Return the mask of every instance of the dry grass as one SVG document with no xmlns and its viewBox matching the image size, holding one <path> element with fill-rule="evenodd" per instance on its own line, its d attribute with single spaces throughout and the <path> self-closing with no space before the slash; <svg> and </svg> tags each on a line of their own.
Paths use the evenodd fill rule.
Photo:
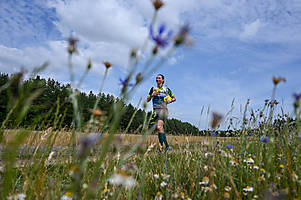
<svg viewBox="0 0 301 200">
<path fill-rule="evenodd" d="M 63 131 L 53 132 L 49 130 L 44 131 L 31 131 L 31 132 L 24 142 L 24 144 L 37 146 L 38 145 L 42 145 L 46 144 L 47 140 L 51 135 L 49 134 L 57 134 L 57 136 L 54 144 L 59 146 L 62 145 L 66 145 L 68 146 L 72 144 L 72 133 L 67 131 Z M 178 135 L 180 136 L 167 135 L 167 139 L 170 145 L 175 146 L 175 145 L 194 144 L 202 144 L 210 140 L 210 141 L 215 140 L 222 141 L 226 140 L 229 141 L 229 138 L 216 137 L 200 136 L 192 136 Z M 129 144 L 136 144 L 142 136 L 134 134 L 116 134 L 115 137 L 121 139 L 122 143 Z M 7 144 L 15 137 L 19 130 L 5 130 L 3 144 Z M 154 134 L 155 135 L 149 135 L 143 140 L 143 144 L 148 145 L 155 143 L 158 143 L 158 136 Z M 76 137 L 76 143 L 78 144 L 79 139 L 80 138 Z M 108 134 L 105 134 L 105 138 L 106 136 Z"/>
</svg>

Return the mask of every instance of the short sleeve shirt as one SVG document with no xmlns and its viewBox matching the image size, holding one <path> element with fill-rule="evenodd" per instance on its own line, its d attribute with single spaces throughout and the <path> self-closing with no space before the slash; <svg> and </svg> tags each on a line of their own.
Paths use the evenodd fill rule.
<svg viewBox="0 0 301 200">
<path fill-rule="evenodd" d="M 157 95 L 152 99 L 153 105 L 153 109 L 160 109 L 167 108 L 167 105 L 165 100 L 163 99 L 168 96 L 172 98 L 174 96 L 171 90 L 168 88 L 164 86 L 162 86 L 158 91 L 158 95 Z M 152 87 L 148 95 L 150 98 L 151 96 L 156 89 L 159 89 L 156 87 Z"/>
</svg>

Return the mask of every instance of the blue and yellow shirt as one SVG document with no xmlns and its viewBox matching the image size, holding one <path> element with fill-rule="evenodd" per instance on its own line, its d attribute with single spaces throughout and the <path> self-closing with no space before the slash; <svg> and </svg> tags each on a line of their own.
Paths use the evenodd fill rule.
<svg viewBox="0 0 301 200">
<path fill-rule="evenodd" d="M 152 97 L 151 96 L 157 89 L 158 93 L 152 100 L 153 104 L 153 109 L 158 109 L 167 108 L 166 100 L 169 99 L 170 99 L 174 96 L 171 90 L 168 88 L 164 86 L 160 87 L 162 88 L 152 87 L 150 90 L 148 97 Z"/>
</svg>

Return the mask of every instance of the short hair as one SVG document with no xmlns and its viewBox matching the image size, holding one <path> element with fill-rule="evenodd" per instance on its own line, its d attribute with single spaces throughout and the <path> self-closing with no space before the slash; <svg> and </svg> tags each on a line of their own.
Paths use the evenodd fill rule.
<svg viewBox="0 0 301 200">
<path fill-rule="evenodd" d="M 160 74 L 156 75 L 159 76 L 161 76 L 163 80 L 163 84 L 164 82 L 164 78 L 165 80 L 164 75 Z"/>
</svg>

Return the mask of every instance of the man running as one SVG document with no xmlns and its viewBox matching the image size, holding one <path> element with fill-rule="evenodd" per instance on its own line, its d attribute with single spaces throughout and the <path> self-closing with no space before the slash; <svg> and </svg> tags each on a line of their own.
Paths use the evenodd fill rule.
<svg viewBox="0 0 301 200">
<path fill-rule="evenodd" d="M 162 152 L 164 142 L 166 150 L 167 151 L 170 149 L 164 131 L 164 124 L 165 120 L 167 120 L 168 113 L 167 104 L 169 104 L 175 101 L 177 101 L 176 100 L 173 94 L 170 89 L 164 86 L 163 87 L 164 81 L 164 77 L 162 74 L 158 74 L 156 78 L 157 87 L 153 87 L 151 88 L 146 101 L 149 102 L 152 98 L 153 106 L 153 113 L 152 115 L 151 124 L 153 124 L 157 123 L 157 127 L 158 135 L 160 146 L 160 152 Z"/>
</svg>

